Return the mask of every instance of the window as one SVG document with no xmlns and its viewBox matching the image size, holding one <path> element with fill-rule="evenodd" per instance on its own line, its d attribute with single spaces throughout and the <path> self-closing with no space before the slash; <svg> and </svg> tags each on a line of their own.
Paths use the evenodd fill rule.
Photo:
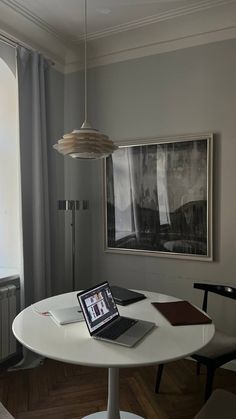
<svg viewBox="0 0 236 419">
<path fill-rule="evenodd" d="M 16 76 L 0 55 L 0 148 L 0 268 L 12 268 L 18 271 L 21 265 L 21 243 L 20 236 L 21 231 L 20 212 L 20 175 L 19 152 L 18 125 L 18 110 L 17 81 Z"/>
</svg>

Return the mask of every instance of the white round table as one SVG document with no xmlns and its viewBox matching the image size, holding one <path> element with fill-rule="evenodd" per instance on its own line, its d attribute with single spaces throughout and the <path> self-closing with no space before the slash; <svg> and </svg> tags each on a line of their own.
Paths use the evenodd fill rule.
<svg viewBox="0 0 236 419">
<path fill-rule="evenodd" d="M 15 319 L 13 323 L 13 332 L 16 338 L 26 347 L 34 352 L 49 358 L 70 363 L 83 365 L 109 368 L 108 401 L 107 411 L 93 414 L 85 417 L 92 419 L 137 419 L 141 417 L 127 412 L 119 412 L 119 368 L 147 366 L 163 363 L 183 358 L 195 352 L 207 344 L 213 337 L 215 328 L 213 324 L 184 326 L 173 326 L 152 306 L 150 302 L 159 302 L 176 301 L 176 298 L 161 294 L 142 291 L 148 298 L 125 307 L 118 306 L 121 315 L 154 322 L 158 325 L 133 348 L 128 348 L 118 345 L 93 339 L 89 334 L 85 322 L 74 323 L 62 326 L 57 325 L 50 316 L 43 316 L 36 311 L 45 312 L 53 308 L 60 308 L 78 305 L 77 292 L 59 295 L 41 301 L 23 310 Z"/>
</svg>

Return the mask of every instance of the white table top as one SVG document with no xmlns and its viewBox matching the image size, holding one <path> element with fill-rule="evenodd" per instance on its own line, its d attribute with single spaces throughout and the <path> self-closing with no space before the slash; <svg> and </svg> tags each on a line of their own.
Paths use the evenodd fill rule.
<svg viewBox="0 0 236 419">
<path fill-rule="evenodd" d="M 121 315 L 155 322 L 158 327 L 151 331 L 142 341 L 132 348 L 128 348 L 118 345 L 93 339 L 89 334 L 85 322 L 70 324 L 62 326 L 57 325 L 50 317 L 41 315 L 31 306 L 22 311 L 15 319 L 13 323 L 13 331 L 15 336 L 24 346 L 37 353 L 46 357 L 65 362 L 89 366 L 110 367 L 123 367 L 146 366 L 183 358 L 195 352 L 207 344 L 213 337 L 215 328 L 213 324 L 184 326 L 173 326 L 150 304 L 153 302 L 176 301 L 176 298 L 161 294 L 142 291 L 148 298 L 125 307 L 118 306 Z M 47 311 L 53 308 L 61 308 L 77 305 L 76 291 L 49 298 L 36 303 L 35 307 L 40 311 Z"/>
</svg>

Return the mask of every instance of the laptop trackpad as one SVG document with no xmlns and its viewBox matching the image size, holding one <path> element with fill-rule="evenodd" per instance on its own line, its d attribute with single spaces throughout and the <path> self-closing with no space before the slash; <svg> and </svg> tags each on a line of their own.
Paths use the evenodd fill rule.
<svg viewBox="0 0 236 419">
<path fill-rule="evenodd" d="M 143 338 L 146 334 L 147 333 L 153 328 L 154 324 L 150 323 L 151 322 L 138 321 L 136 324 L 129 329 L 124 332 L 124 334 L 123 334 L 116 339 L 116 342 L 120 342 L 121 344 L 128 345 L 133 345 Z"/>
</svg>

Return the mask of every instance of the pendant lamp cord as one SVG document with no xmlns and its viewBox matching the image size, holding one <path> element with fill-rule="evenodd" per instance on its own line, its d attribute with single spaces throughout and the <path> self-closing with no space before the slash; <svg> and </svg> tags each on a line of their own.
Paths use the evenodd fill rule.
<svg viewBox="0 0 236 419">
<path fill-rule="evenodd" d="M 84 80 L 85 84 L 84 89 L 85 99 L 84 97 L 85 107 L 85 122 L 87 122 L 87 0 L 85 0 L 84 9 L 84 16 L 85 20 L 84 25 L 84 41 L 85 39 L 84 48 L 84 61 L 85 59 L 84 65 L 84 69 L 85 73 L 84 76 Z"/>
</svg>

